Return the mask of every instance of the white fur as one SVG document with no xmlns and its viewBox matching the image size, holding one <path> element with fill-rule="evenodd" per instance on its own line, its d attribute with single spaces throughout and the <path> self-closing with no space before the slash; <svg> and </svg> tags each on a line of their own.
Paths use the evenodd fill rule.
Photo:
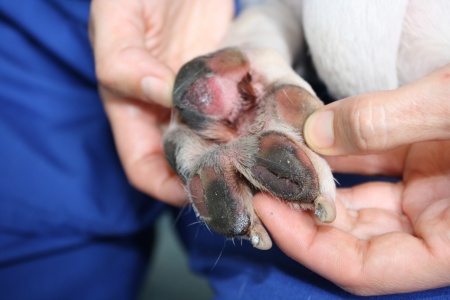
<svg viewBox="0 0 450 300">
<path fill-rule="evenodd" d="M 398 59 L 397 68 L 400 86 L 412 81 L 450 62 L 450 1 L 446 0 L 436 0 L 430 1 L 414 0 L 410 0 L 407 9 L 403 25 L 401 44 L 398 53 Z"/>
<path fill-rule="evenodd" d="M 356 1 L 340 0 L 306 0 L 302 1 L 288 0 L 246 0 L 247 8 L 260 16 L 253 16 L 254 21 L 264 15 L 264 22 L 260 21 L 256 25 L 246 20 L 239 20 L 248 24 L 238 26 L 253 33 L 241 39 L 247 39 L 253 44 L 275 49 L 284 56 L 297 50 L 296 55 L 300 55 L 305 39 L 317 71 L 331 95 L 337 98 L 379 90 L 394 89 L 421 77 L 435 69 L 450 62 L 450 0 L 360 0 Z M 295 57 L 288 57 L 287 61 L 292 62 Z M 233 40 L 234 35 L 233 31 L 228 40 Z M 297 31 L 291 26 L 301 26 Z M 263 42 L 250 41 L 261 39 Z"/>
<path fill-rule="evenodd" d="M 398 86 L 396 67 L 396 52 L 399 47 L 402 28 L 403 16 L 406 9 L 407 0 L 357 1 L 334 0 L 336 1 L 315 0 L 311 1 L 304 0 L 303 21 L 305 33 L 316 70 L 321 78 L 326 84 L 330 93 L 336 97 L 344 97 L 349 95 L 384 89 L 393 89 Z"/>
</svg>

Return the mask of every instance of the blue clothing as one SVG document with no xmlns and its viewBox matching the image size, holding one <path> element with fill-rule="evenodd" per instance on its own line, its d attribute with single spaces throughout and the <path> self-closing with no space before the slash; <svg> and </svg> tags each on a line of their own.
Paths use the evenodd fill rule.
<svg viewBox="0 0 450 300">
<path fill-rule="evenodd" d="M 18 1 L 0 0 L 0 217 L 0 299 L 133 299 L 141 280 L 151 246 L 152 225 L 163 205 L 141 194 L 128 184 L 114 148 L 113 138 L 97 92 L 93 59 L 87 36 L 87 22 L 90 4 L 88 0 L 22 0 Z M 190 258 L 193 269 L 207 276 L 216 293 L 216 299 L 303 299 L 354 298 L 334 285 L 288 258 L 276 247 L 269 251 L 258 251 L 247 242 L 234 244 L 200 226 L 189 226 L 197 221 L 192 211 L 183 212 L 177 224 Z M 449 296 L 449 287 L 410 295 L 399 295 L 394 299 L 417 298 L 436 299 Z"/>
<path fill-rule="evenodd" d="M 115 150 L 111 131 L 98 94 L 92 52 L 88 41 L 87 26 L 90 1 L 78 1 L 0 0 L 0 207 L 0 299 L 131 299 L 138 289 L 141 277 L 147 266 L 154 220 L 163 206 L 132 188 L 126 179 Z"/>
</svg>

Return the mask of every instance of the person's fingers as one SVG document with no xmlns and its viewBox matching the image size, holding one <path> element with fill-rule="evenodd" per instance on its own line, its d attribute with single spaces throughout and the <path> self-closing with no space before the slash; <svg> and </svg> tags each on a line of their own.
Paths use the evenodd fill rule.
<svg viewBox="0 0 450 300">
<path fill-rule="evenodd" d="M 171 95 L 175 74 L 169 67 L 151 55 L 145 45 L 146 26 L 143 13 L 143 8 L 140 1 L 134 1 L 120 0 L 116 1 L 104 0 L 94 0 L 91 5 L 90 28 L 90 35 L 95 57 L 97 78 L 102 86 L 119 95 L 150 102 L 154 102 L 167 107 L 171 106 Z"/>
<path fill-rule="evenodd" d="M 343 203 L 347 211 L 348 210 L 359 211 L 365 209 L 372 209 L 372 208 L 392 211 L 398 214 L 404 213 L 401 200 L 403 189 L 402 183 L 394 183 L 373 181 L 357 185 L 350 188 L 338 188 L 336 192 L 336 198 Z"/>
<path fill-rule="evenodd" d="M 405 159 L 409 146 L 405 146 L 380 154 L 361 155 L 341 156 L 324 156 L 334 173 L 347 173 L 364 175 L 377 176 L 377 175 L 397 178 L 401 176 L 404 169 Z"/>
<path fill-rule="evenodd" d="M 330 104 L 311 115 L 306 122 L 304 129 L 304 134 L 307 144 L 315 151 L 323 155 L 340 155 L 377 153 L 393 149 L 399 146 L 427 140 L 441 140 L 450 138 L 450 63 L 428 75 L 410 84 L 396 90 L 379 92 L 350 97 Z"/>
<path fill-rule="evenodd" d="M 172 170 L 166 161 L 162 144 L 162 118 L 169 118 L 170 110 L 161 108 L 155 109 L 156 105 L 147 103 L 137 100 L 116 98 L 110 94 L 103 97 L 107 99 L 104 102 L 105 109 L 111 124 L 118 152 L 128 178 L 135 187 L 144 192 L 164 202 L 175 205 L 184 205 L 187 201 L 187 196 L 181 183 L 178 177 Z"/>
<path fill-rule="evenodd" d="M 442 255 L 431 255 L 430 250 L 430 245 L 419 238 L 407 233 L 395 231 L 380 235 L 368 240 L 359 239 L 353 235 L 332 225 L 317 225 L 310 214 L 292 209 L 284 203 L 275 200 L 259 193 L 254 200 L 255 207 L 258 215 L 278 246 L 290 257 L 350 292 L 362 295 L 370 295 L 408 292 L 443 286 L 447 285 L 449 280 L 447 274 L 448 260 L 442 260 Z"/>
</svg>

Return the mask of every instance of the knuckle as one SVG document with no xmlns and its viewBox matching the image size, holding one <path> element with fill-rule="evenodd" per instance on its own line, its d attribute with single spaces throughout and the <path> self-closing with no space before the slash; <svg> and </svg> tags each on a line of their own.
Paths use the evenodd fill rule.
<svg viewBox="0 0 450 300">
<path fill-rule="evenodd" d="M 146 172 L 139 162 L 126 162 L 126 161 L 122 163 L 124 167 L 125 174 L 131 186 L 140 191 L 148 194 L 152 194 L 154 193 L 152 185 L 152 180 L 147 180 Z M 146 164 L 141 164 L 144 165 Z"/>
<path fill-rule="evenodd" d="M 98 59 L 95 66 L 97 79 L 101 85 L 106 87 L 113 86 L 115 81 L 115 64 L 109 62 L 111 61 L 111 60 L 107 58 L 101 58 L 103 59 Z"/>
<path fill-rule="evenodd" d="M 144 186 L 142 185 L 142 181 L 140 176 L 136 171 L 134 168 L 126 168 L 125 170 L 129 183 L 135 188 L 141 191 L 145 190 L 144 189 Z"/>
<path fill-rule="evenodd" d="M 343 289 L 352 294 L 358 296 L 372 296 L 378 294 L 371 288 L 373 287 L 359 286 L 355 286 L 357 287 L 353 287 L 347 288 L 343 287 Z"/>
<path fill-rule="evenodd" d="M 363 269 L 359 269 L 355 268 L 356 269 L 350 269 L 345 279 L 342 280 L 340 284 L 341 288 L 354 295 L 361 296 L 371 296 L 376 294 L 376 290 L 378 287 L 378 282 L 372 278 L 368 277 L 364 273 Z"/>
<path fill-rule="evenodd" d="M 383 150 L 387 147 L 388 135 L 386 124 L 386 112 L 384 106 L 375 105 L 372 100 L 366 101 L 357 101 L 351 112 L 347 139 L 355 150 L 359 152 L 367 152 Z"/>
</svg>

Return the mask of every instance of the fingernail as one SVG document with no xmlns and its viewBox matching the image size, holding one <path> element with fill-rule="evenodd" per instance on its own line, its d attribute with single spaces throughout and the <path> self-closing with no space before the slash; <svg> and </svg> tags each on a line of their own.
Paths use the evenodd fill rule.
<svg viewBox="0 0 450 300">
<path fill-rule="evenodd" d="M 313 149 L 316 150 L 320 150 L 329 148 L 334 145 L 334 111 L 324 111 L 317 113 L 313 114 L 306 120 L 304 132 L 306 143 Z"/>
<path fill-rule="evenodd" d="M 142 90 L 146 99 L 146 100 L 160 104 L 167 107 L 171 107 L 172 97 L 172 85 L 167 82 L 154 77 L 144 77 L 141 83 Z"/>
</svg>

